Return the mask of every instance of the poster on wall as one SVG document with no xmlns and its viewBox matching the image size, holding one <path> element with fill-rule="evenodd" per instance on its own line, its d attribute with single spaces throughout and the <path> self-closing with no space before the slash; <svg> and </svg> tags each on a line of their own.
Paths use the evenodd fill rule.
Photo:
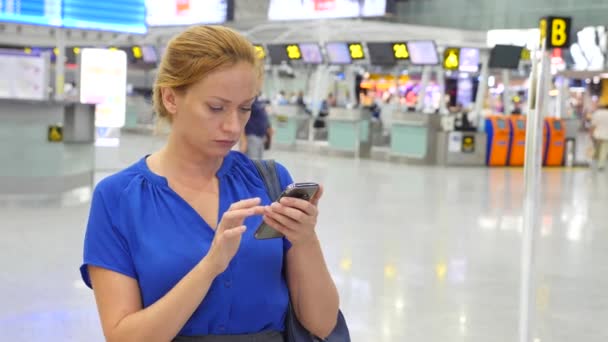
<svg viewBox="0 0 608 342">
<path fill-rule="evenodd" d="M 334 18 L 373 17 L 385 16 L 387 9 L 387 0 L 271 0 L 269 5 L 268 16 L 268 20 L 296 20 L 311 19 Z"/>
<path fill-rule="evenodd" d="M 146 0 L 146 12 L 147 10 L 146 21 L 149 26 L 175 26 L 199 24 L 212 24 L 223 23 L 227 21 L 228 13 L 228 0 Z"/>
<path fill-rule="evenodd" d="M 100 127 L 123 127 L 125 123 L 126 108 L 127 58 L 126 53 L 121 50 L 97 49 L 83 49 L 81 52 L 80 75 L 80 102 L 87 104 L 96 104 L 95 126 Z"/>
<path fill-rule="evenodd" d="M 0 51 L 0 82 L 0 98 L 38 100 L 45 100 L 48 96 L 47 89 L 48 75 L 47 64 L 43 56 L 26 55 L 17 53 L 11 54 L 7 52 L 4 53 Z"/>
</svg>

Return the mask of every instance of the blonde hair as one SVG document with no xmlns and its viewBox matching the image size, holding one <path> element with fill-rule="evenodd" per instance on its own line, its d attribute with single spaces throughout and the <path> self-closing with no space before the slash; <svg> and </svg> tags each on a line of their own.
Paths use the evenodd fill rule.
<svg viewBox="0 0 608 342">
<path fill-rule="evenodd" d="M 171 124 L 172 118 L 162 101 L 162 88 L 169 88 L 179 91 L 184 91 L 191 85 L 199 81 L 213 71 L 234 65 L 240 62 L 250 63 L 255 70 L 260 83 L 263 77 L 263 65 L 259 54 L 251 43 L 239 33 L 231 29 L 220 26 L 194 26 L 184 31 L 170 40 L 161 61 L 153 89 L 153 103 L 154 109 L 158 116 L 159 121 L 166 120 Z"/>
</svg>

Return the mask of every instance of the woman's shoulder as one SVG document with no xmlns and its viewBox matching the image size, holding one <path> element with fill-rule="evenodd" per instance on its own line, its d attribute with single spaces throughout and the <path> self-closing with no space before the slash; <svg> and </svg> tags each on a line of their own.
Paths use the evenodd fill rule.
<svg viewBox="0 0 608 342">
<path fill-rule="evenodd" d="M 129 186 L 135 180 L 144 178 L 142 177 L 141 163 L 145 163 L 145 156 L 130 166 L 104 178 L 96 185 L 95 192 L 100 194 L 104 197 L 112 197 L 116 200 Z"/>
</svg>

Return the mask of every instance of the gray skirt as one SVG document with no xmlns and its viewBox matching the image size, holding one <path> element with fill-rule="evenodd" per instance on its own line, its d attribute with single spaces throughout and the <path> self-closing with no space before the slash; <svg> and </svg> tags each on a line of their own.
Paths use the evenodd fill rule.
<svg viewBox="0 0 608 342">
<path fill-rule="evenodd" d="M 217 335 L 195 336 L 177 336 L 172 342 L 284 342 L 285 340 L 281 332 L 273 331 L 266 331 L 259 333 L 254 334 L 238 335 Z"/>
</svg>

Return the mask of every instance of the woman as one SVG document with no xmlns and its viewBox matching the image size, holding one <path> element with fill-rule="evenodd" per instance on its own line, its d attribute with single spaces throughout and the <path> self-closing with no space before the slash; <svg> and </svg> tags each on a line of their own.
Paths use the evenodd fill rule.
<svg viewBox="0 0 608 342">
<path fill-rule="evenodd" d="M 315 229 L 321 192 L 310 202 L 294 199 L 285 199 L 271 205 L 263 183 L 250 159 L 231 149 L 238 141 L 249 118 L 252 104 L 261 86 L 263 69 L 252 45 L 238 33 L 223 27 L 198 26 L 187 30 L 171 40 L 159 68 L 154 90 L 154 106 L 161 119 L 168 120 L 172 128 L 166 144 L 161 150 L 143 158 L 132 166 L 101 181 L 94 192 L 84 247 L 84 261 L 81 271 L 84 282 L 93 288 L 104 333 L 108 341 L 283 341 L 284 319 L 290 295 L 297 317 L 311 333 L 321 337 L 327 336 L 335 326 L 338 309 L 338 294 L 326 266 Z M 256 240 L 252 235 L 263 220 L 284 234 L 286 239 Z M 279 164 L 278 172 L 283 188 L 293 181 L 287 170 Z"/>
</svg>

